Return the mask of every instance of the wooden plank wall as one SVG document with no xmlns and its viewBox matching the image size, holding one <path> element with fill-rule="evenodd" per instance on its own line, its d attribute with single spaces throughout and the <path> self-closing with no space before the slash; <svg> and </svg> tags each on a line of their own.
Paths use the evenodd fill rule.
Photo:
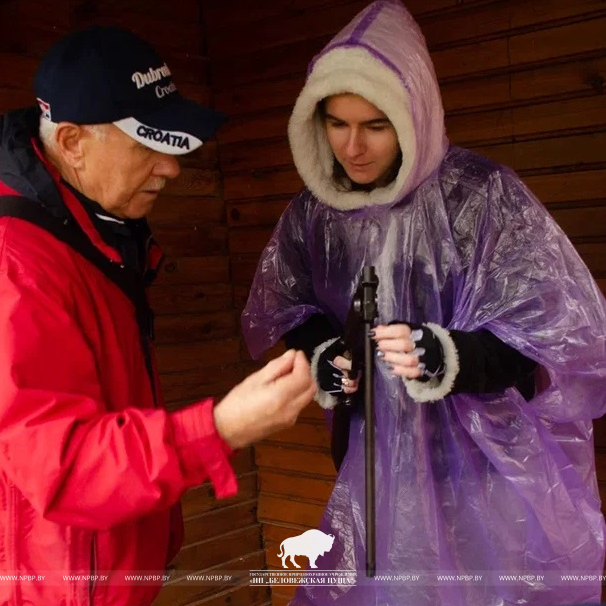
<svg viewBox="0 0 606 606">
<path fill-rule="evenodd" d="M 602 287 L 606 289 L 606 6 L 602 0 L 409 0 L 408 6 L 417 17 L 426 36 L 441 84 L 450 139 L 514 167 L 551 211 L 573 241 Z M 220 166 L 224 181 L 232 277 L 238 304 L 243 305 L 259 255 L 279 215 L 302 184 L 292 164 L 286 136 L 288 116 L 302 86 L 307 63 L 343 25 L 368 3 L 364 0 L 293 0 L 287 3 L 272 0 L 204 2 L 213 94 L 218 108 L 228 113 L 232 119 L 219 135 Z M 312 404 L 295 427 L 256 447 L 260 491 L 259 518 L 263 524 L 268 566 L 282 568 L 277 553 L 281 540 L 317 525 L 335 478 L 328 452 L 328 438 L 318 407 Z M 606 498 L 606 422 L 596 422 L 598 464 L 602 493 Z M 273 593 L 273 606 L 284 606 L 293 590 L 285 588 Z"/>
<path fill-rule="evenodd" d="M 217 146 L 215 140 L 184 160 L 182 175 L 158 201 L 151 219 L 156 236 L 168 256 L 151 297 L 157 316 L 157 349 L 164 390 L 169 408 L 177 408 L 205 396 L 223 394 L 251 369 L 251 364 L 241 351 L 237 312 L 234 306 L 234 288 L 230 280 L 228 228 L 217 159 Z M 64 33 L 94 23 L 117 24 L 135 31 L 155 45 L 169 65 L 182 92 L 200 101 L 209 102 L 208 67 L 198 0 L 182 0 L 170 4 L 160 0 L 0 0 L 0 113 L 35 103 L 30 84 L 38 61 L 49 45 Z M 218 571 L 241 571 L 243 579 L 248 580 L 249 570 L 261 568 L 264 562 L 260 526 L 257 520 L 257 481 L 252 449 L 237 454 L 234 464 L 239 477 L 240 493 L 236 498 L 217 502 L 208 483 L 186 494 L 183 501 L 186 533 L 185 545 L 177 560 L 177 573 L 205 570 Z M 176 583 L 165 586 L 155 606 L 182 606 L 189 604 L 252 606 L 267 603 L 269 596 L 266 588 L 181 584 Z"/>
</svg>

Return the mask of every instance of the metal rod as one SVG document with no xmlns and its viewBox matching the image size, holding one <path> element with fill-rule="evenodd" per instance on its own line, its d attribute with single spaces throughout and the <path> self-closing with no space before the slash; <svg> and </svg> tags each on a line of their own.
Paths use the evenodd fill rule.
<svg viewBox="0 0 606 606">
<path fill-rule="evenodd" d="M 375 445 L 374 402 L 374 348 L 371 338 L 366 334 L 365 351 L 365 456 L 366 502 L 366 573 L 368 577 L 374 577 L 376 569 L 375 519 Z"/>
<path fill-rule="evenodd" d="M 365 435 L 365 477 L 366 521 L 366 576 L 374 577 L 376 570 L 376 549 L 375 526 L 376 519 L 375 508 L 375 426 L 374 403 L 374 372 L 375 368 L 374 343 L 369 335 L 375 319 L 378 315 L 377 300 L 378 280 L 373 266 L 363 267 L 363 288 L 361 305 L 362 319 L 365 329 L 364 349 L 365 361 L 364 369 Z"/>
</svg>

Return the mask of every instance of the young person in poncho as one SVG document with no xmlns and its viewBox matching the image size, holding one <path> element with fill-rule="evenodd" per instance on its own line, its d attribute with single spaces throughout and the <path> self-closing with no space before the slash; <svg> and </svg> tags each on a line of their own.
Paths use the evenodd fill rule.
<svg viewBox="0 0 606 606">
<path fill-rule="evenodd" d="M 359 570 L 357 585 L 299 587 L 293 606 L 455 606 L 554 605 L 600 600 L 600 581 L 564 582 L 561 574 L 601 574 L 604 562 L 604 525 L 595 473 L 592 421 L 606 412 L 606 315 L 604 298 L 565 234 L 512 170 L 467 150 L 450 145 L 445 134 L 444 114 L 435 73 L 420 28 L 400 2 L 384 0 L 368 6 L 313 59 L 289 124 L 289 137 L 295 164 L 307 187 L 287 207 L 262 255 L 242 321 L 249 349 L 255 358 L 280 339 L 307 352 L 321 388 L 316 399 L 326 408 L 333 408 L 339 395 L 359 391 L 359 376 L 350 376 L 339 339 L 363 266 L 374 265 L 379 279 L 376 374 L 375 378 L 376 438 L 377 575 L 423 573 L 422 583 L 387 583 L 365 578 L 364 419 L 361 407 L 334 408 L 333 437 L 348 431 L 344 449 L 333 451 L 340 472 L 319 529 L 335 536 L 333 549 L 317 560 L 319 570 Z M 482 583 L 440 583 L 438 575 L 482 575 Z M 499 582 L 499 575 L 529 575 L 529 581 Z"/>
</svg>

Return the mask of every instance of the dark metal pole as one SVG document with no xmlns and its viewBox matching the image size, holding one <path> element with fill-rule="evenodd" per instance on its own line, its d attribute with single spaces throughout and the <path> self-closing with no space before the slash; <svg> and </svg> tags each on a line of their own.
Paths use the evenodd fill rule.
<svg viewBox="0 0 606 606">
<path fill-rule="evenodd" d="M 362 319 L 365 329 L 364 401 L 365 405 L 365 472 L 366 526 L 366 573 L 368 577 L 374 577 L 376 571 L 375 504 L 375 427 L 374 404 L 374 372 L 375 366 L 374 343 L 368 333 L 372 329 L 375 319 L 378 315 L 377 304 L 377 297 L 378 279 L 373 266 L 363 268 L 363 294 L 361 304 Z"/>
</svg>

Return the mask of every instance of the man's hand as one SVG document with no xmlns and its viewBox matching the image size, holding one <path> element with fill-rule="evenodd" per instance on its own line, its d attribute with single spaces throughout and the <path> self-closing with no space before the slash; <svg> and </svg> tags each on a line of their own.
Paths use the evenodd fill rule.
<svg viewBox="0 0 606 606">
<path fill-rule="evenodd" d="M 310 367 L 303 352 L 290 350 L 281 356 L 271 361 L 260 370 L 247 377 L 244 381 L 234 387 L 214 409 L 214 420 L 218 432 L 232 449 L 241 448 L 252 444 L 275 432 L 294 425 L 300 412 L 312 399 L 317 389 L 310 372 Z"/>
</svg>

